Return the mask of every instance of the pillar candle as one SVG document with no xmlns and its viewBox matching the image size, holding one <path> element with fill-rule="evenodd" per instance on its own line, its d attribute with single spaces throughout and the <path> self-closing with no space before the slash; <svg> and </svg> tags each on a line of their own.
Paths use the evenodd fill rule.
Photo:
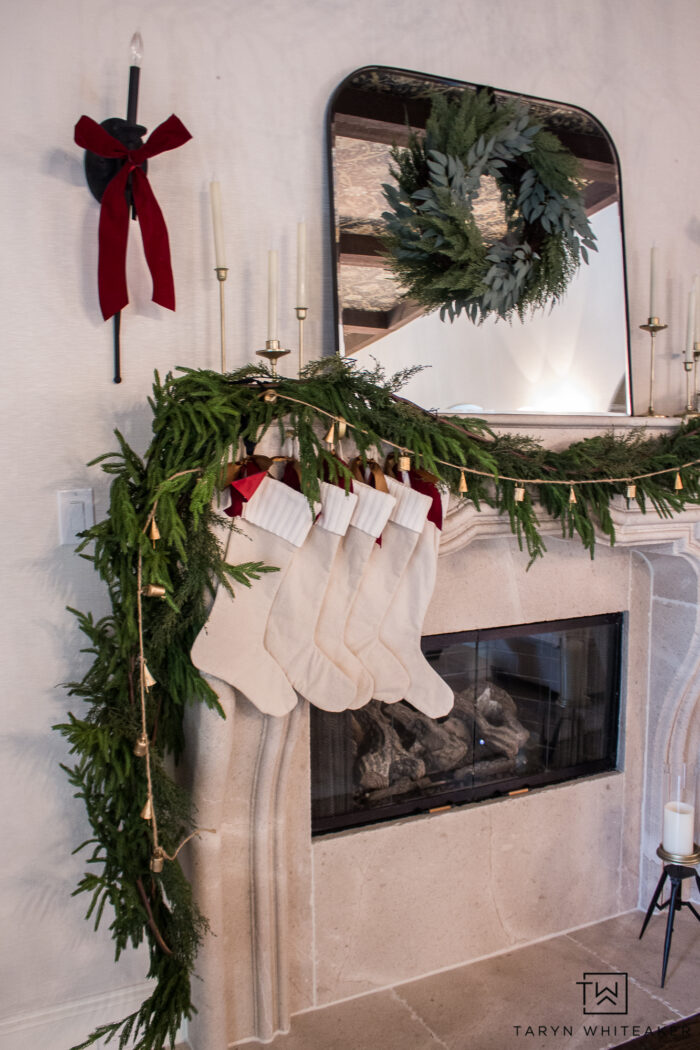
<svg viewBox="0 0 700 1050">
<path fill-rule="evenodd" d="M 221 197 L 220 185 L 218 181 L 212 181 L 210 184 L 210 198 L 213 228 L 215 255 L 215 262 L 216 268 L 226 268 Z"/>
<path fill-rule="evenodd" d="M 268 340 L 276 340 L 278 337 L 277 330 L 278 308 L 278 252 L 275 250 L 270 250 L 268 254 Z"/>
<path fill-rule="evenodd" d="M 666 802 L 664 809 L 662 847 L 669 853 L 688 856 L 693 853 L 694 837 L 694 806 L 678 801 Z"/>
</svg>

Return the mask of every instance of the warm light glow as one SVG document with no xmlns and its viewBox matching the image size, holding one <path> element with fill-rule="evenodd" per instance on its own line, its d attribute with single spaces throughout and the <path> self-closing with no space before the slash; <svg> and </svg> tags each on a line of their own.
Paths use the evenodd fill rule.
<svg viewBox="0 0 700 1050">
<path fill-rule="evenodd" d="M 576 413 L 588 413 L 595 410 L 587 391 L 569 380 L 554 386 L 550 386 L 540 391 L 536 391 L 531 404 L 518 408 L 519 412 L 539 412 L 547 414 Z"/>
<path fill-rule="evenodd" d="M 143 42 L 140 32 L 135 32 L 131 39 L 130 46 L 130 65 L 140 67 L 143 54 Z"/>
</svg>

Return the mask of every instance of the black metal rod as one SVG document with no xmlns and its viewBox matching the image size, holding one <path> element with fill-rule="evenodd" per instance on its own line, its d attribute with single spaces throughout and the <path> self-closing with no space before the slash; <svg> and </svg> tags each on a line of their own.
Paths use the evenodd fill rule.
<svg viewBox="0 0 700 1050">
<path fill-rule="evenodd" d="M 121 369 L 120 340 L 120 330 L 121 312 L 116 312 L 113 317 L 113 333 L 114 355 L 114 377 L 113 381 L 116 385 L 122 382 Z"/>
<path fill-rule="evenodd" d="M 127 108 L 127 114 L 126 119 L 131 124 L 135 124 L 137 117 L 138 94 L 139 90 L 140 67 L 135 65 L 130 66 Z"/>
</svg>

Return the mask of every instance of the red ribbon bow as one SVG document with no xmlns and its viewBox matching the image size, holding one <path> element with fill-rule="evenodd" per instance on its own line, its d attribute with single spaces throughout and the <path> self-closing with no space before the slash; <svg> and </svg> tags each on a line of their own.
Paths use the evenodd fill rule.
<svg viewBox="0 0 700 1050">
<path fill-rule="evenodd" d="M 74 140 L 77 145 L 103 157 L 124 159 L 124 164 L 106 187 L 101 204 L 99 231 L 98 287 L 101 309 L 105 320 L 122 310 L 129 303 L 126 280 L 126 256 L 129 222 L 129 207 L 125 194 L 127 179 L 132 175 L 132 192 L 140 226 L 146 259 L 153 281 L 152 301 L 166 308 L 175 310 L 175 297 L 168 236 L 165 220 L 141 165 L 150 158 L 183 145 L 192 137 L 178 118 L 173 114 L 155 129 L 144 144 L 131 151 L 91 118 L 83 115 L 75 126 Z"/>
</svg>

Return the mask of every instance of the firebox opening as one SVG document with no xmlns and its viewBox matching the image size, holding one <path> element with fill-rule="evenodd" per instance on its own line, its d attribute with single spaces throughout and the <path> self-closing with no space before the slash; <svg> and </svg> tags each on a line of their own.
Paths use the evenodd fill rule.
<svg viewBox="0 0 700 1050">
<path fill-rule="evenodd" d="M 334 714 L 311 708 L 312 833 L 320 834 L 523 791 L 617 769 L 623 612 L 604 615 L 427 636 L 421 641 L 425 658 L 455 691 L 455 705 L 450 715 L 434 721 L 404 701 L 389 705 L 375 700 L 362 709 Z"/>
</svg>

